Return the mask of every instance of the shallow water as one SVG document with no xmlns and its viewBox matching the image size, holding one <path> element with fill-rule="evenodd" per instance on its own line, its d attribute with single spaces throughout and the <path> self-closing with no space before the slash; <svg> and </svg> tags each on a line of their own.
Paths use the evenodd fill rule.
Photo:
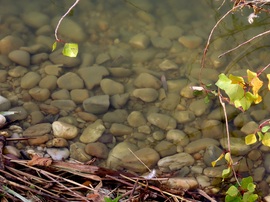
<svg viewBox="0 0 270 202">
<path fill-rule="evenodd" d="M 149 148 L 153 150 L 136 153 L 142 158 L 146 155 L 153 155 L 153 159 L 144 159 L 150 168 L 159 168 L 162 172 L 177 171 L 180 176 L 207 176 L 208 180 L 205 186 L 209 186 L 212 177 L 220 177 L 218 171 L 201 171 L 209 167 L 203 158 L 209 145 L 202 147 L 198 143 L 194 149 L 190 143 L 202 138 L 211 138 L 220 149 L 219 140 L 224 137 L 224 119 L 220 113 L 220 107 L 217 98 L 205 105 L 202 97 L 194 97 L 188 86 L 199 84 L 201 58 L 210 32 L 217 21 L 231 6 L 225 5 L 218 11 L 221 1 L 188 1 L 170 0 L 166 1 L 156 0 L 149 1 L 141 0 L 120 1 L 116 0 L 93 1 L 81 0 L 69 17 L 81 30 L 60 26 L 59 37 L 67 42 L 75 42 L 79 44 L 79 54 L 77 59 L 60 58 L 55 60 L 51 58 L 51 47 L 54 41 L 54 30 L 58 20 L 74 1 L 18 1 L 2 0 L 3 5 L 0 9 L 1 19 L 0 24 L 1 28 L 0 39 L 12 35 L 22 39 L 24 48 L 39 44 L 45 47 L 37 50 L 27 49 L 31 58 L 30 65 L 25 67 L 27 71 L 17 77 L 9 72 L 20 65 L 13 62 L 5 65 L 1 59 L 1 69 L 8 74 L 0 82 L 10 84 L 9 89 L 3 87 L 1 95 L 9 99 L 13 107 L 21 106 L 26 108 L 26 118 L 20 122 L 23 129 L 42 122 L 61 120 L 77 127 L 79 132 L 75 139 L 70 140 L 67 147 L 78 142 L 83 142 L 83 147 L 90 142 L 101 142 L 103 146 L 90 144 L 89 148 L 102 148 L 101 153 L 108 153 L 97 160 L 96 164 L 117 169 L 129 169 L 140 174 L 147 171 L 135 158 L 133 162 L 131 153 L 127 158 L 124 154 L 129 154 L 127 148 L 132 147 L 134 151 Z M 215 30 L 205 62 L 205 69 L 202 74 L 202 82 L 213 84 L 217 81 L 218 75 L 224 71 L 242 75 L 246 68 L 257 71 L 270 62 L 266 51 L 268 48 L 268 38 L 261 38 L 219 59 L 218 55 L 263 31 L 270 21 L 262 14 L 251 26 L 246 19 L 251 10 L 243 10 L 227 17 Z M 241 113 L 228 105 L 232 136 L 238 137 L 246 134 L 240 129 L 249 122 L 255 121 L 257 123 L 267 118 L 270 107 L 266 100 L 262 103 L 253 107 L 243 115 L 237 115 Z M 42 80 L 49 75 L 53 75 L 55 79 L 44 80 L 45 84 L 36 84 L 41 88 L 48 87 L 50 95 L 44 97 L 37 97 L 29 92 L 33 87 L 22 87 L 22 78 L 28 71 L 36 72 Z M 104 94 L 109 95 L 109 107 L 96 112 L 83 106 L 86 99 Z M 178 153 L 192 160 L 176 166 L 163 165 L 156 166 L 158 161 Z M 89 125 L 93 126 L 94 134 L 97 130 L 93 125 L 103 126 L 102 133 L 93 141 L 82 141 L 81 136 Z M 258 159 L 246 157 L 242 172 L 264 166 L 260 155 Z M 35 15 L 24 17 L 33 11 L 43 13 L 46 19 L 36 22 L 31 20 Z M 50 107 L 54 101 L 57 113 L 50 113 L 39 106 L 43 103 Z M 47 67 L 64 63 L 58 73 L 48 73 Z M 99 68 L 90 75 L 91 79 L 83 77 L 89 73 L 79 70 L 94 66 Z M 66 79 L 62 82 L 58 79 L 68 72 L 74 73 L 71 80 Z M 128 143 L 112 155 L 112 151 L 119 142 Z M 42 113 L 38 117 L 30 106 L 35 104 Z M 139 33 L 144 35 L 133 43 L 129 40 Z M 140 79 L 138 82 L 138 77 L 145 73 L 154 77 L 145 77 L 151 81 Z M 56 103 L 55 100 L 72 100 L 73 104 L 65 103 Z M 33 60 L 40 53 L 45 53 L 45 59 Z M 268 148 L 260 147 L 260 154 L 267 155 Z M 75 81 L 75 76 L 80 84 L 70 87 L 66 87 Z M 142 113 L 132 119 L 130 115 L 134 111 Z M 166 115 L 165 117 L 150 116 L 154 113 Z M 165 29 L 173 25 L 175 33 Z M 250 154 L 249 147 L 242 155 Z M 127 99 L 118 99 L 118 93 Z M 168 117 L 173 119 L 164 124 Z M 179 38 L 185 36 L 183 43 Z M 87 115 L 78 113 L 88 111 Z M 95 119 L 102 119 L 98 124 Z M 257 178 L 258 183 L 264 178 Z M 46 81 L 55 82 L 49 85 Z M 103 102 L 105 97 L 97 101 Z M 178 132 L 170 134 L 174 129 Z M 264 89 L 263 95 L 268 95 Z M 46 140 L 41 146 L 46 146 Z M 257 167 L 251 167 L 252 162 Z M 112 99 L 118 100 L 114 104 Z M 57 50 L 61 49 L 60 43 Z M 170 63 L 164 63 L 167 59 Z"/>
</svg>

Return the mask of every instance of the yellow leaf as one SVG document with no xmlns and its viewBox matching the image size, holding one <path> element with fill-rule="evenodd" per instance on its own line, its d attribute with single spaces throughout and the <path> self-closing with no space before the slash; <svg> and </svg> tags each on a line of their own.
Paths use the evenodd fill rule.
<svg viewBox="0 0 270 202">
<path fill-rule="evenodd" d="M 219 159 L 215 159 L 217 160 L 211 162 L 213 168 L 214 166 L 215 168 L 216 163 L 224 157 L 224 153 L 223 153 L 217 158 Z"/>
<path fill-rule="evenodd" d="M 270 133 L 265 133 L 265 134 L 262 140 L 262 144 L 266 146 L 270 147 Z"/>
<path fill-rule="evenodd" d="M 270 74 L 267 74 L 268 82 L 269 80 L 268 85 L 268 90 L 270 90 Z"/>
<path fill-rule="evenodd" d="M 250 134 L 246 136 L 245 139 L 245 144 L 248 145 L 253 144 L 257 142 L 257 139 L 255 134 Z"/>
<path fill-rule="evenodd" d="M 231 161 L 231 156 L 229 152 L 228 151 L 225 155 L 225 157 L 224 157 L 226 161 L 230 164 L 232 160 Z"/>
<path fill-rule="evenodd" d="M 244 77 L 235 76 L 231 74 L 230 73 L 229 78 L 232 82 L 232 84 L 237 84 L 241 86 L 243 89 L 245 85 L 245 82 L 243 78 Z"/>
<path fill-rule="evenodd" d="M 253 72 L 249 70 L 247 70 L 248 81 L 249 81 L 250 86 L 252 86 L 252 89 L 253 93 L 255 96 L 259 94 L 258 93 L 259 89 L 263 86 L 263 82 L 257 77 L 257 73 Z"/>
</svg>

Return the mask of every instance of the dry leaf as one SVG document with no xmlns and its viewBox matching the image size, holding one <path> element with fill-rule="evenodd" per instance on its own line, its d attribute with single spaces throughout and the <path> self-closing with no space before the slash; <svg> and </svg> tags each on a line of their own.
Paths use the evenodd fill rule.
<svg viewBox="0 0 270 202">
<path fill-rule="evenodd" d="M 43 157 L 41 157 L 35 154 L 30 161 L 28 161 L 27 165 L 32 166 L 36 165 L 43 166 L 50 166 L 52 163 L 52 159 Z"/>
</svg>

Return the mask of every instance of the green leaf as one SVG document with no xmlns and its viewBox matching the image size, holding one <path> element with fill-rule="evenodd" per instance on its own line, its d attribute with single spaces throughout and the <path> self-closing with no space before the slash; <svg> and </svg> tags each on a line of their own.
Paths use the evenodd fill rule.
<svg viewBox="0 0 270 202">
<path fill-rule="evenodd" d="M 256 135 L 254 134 L 250 134 L 246 136 L 245 139 L 245 143 L 246 145 L 250 145 L 256 143 L 257 141 Z"/>
<path fill-rule="evenodd" d="M 269 133 L 265 133 L 264 136 L 262 140 L 262 144 L 266 146 L 270 147 L 270 133 L 268 132 Z"/>
<path fill-rule="evenodd" d="M 261 132 L 266 133 L 270 128 L 270 126 L 266 125 L 268 126 L 265 126 L 261 128 Z"/>
<path fill-rule="evenodd" d="M 253 194 L 249 192 L 247 192 L 243 194 L 243 200 L 241 201 L 246 202 L 253 202 L 257 201 L 258 197 L 258 195 L 257 194 Z"/>
<path fill-rule="evenodd" d="M 52 46 L 52 51 L 54 51 L 55 50 L 57 46 L 57 42 L 55 41 Z"/>
<path fill-rule="evenodd" d="M 237 187 L 236 187 L 232 185 L 233 186 L 229 186 L 231 187 L 227 190 L 226 194 L 231 195 L 229 196 L 235 197 L 240 193 Z"/>
<path fill-rule="evenodd" d="M 65 43 L 62 53 L 64 56 L 72 57 L 76 57 L 78 53 L 78 44 L 76 43 Z"/>
<path fill-rule="evenodd" d="M 249 177 L 243 178 L 240 183 L 242 188 L 242 189 L 247 190 L 249 189 L 247 188 L 250 183 L 253 184 L 253 179 L 250 175 Z"/>
<path fill-rule="evenodd" d="M 242 197 L 236 196 L 238 197 L 233 197 L 229 195 L 226 195 L 225 200 L 225 202 L 243 202 L 241 198 Z"/>
<path fill-rule="evenodd" d="M 223 170 L 222 173 L 222 178 L 228 178 L 230 176 L 231 172 L 231 168 L 230 167 L 228 168 Z"/>
<path fill-rule="evenodd" d="M 258 138 L 259 136 L 259 141 L 261 141 L 262 140 L 264 136 L 262 132 L 257 132 Z"/>
</svg>

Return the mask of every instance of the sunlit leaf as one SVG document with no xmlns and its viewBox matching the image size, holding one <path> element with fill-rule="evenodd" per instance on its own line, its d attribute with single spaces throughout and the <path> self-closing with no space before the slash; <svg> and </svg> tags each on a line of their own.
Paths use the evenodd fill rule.
<svg viewBox="0 0 270 202">
<path fill-rule="evenodd" d="M 64 55 L 70 57 L 76 57 L 78 53 L 78 44 L 76 43 L 65 43 L 62 53 Z"/>
<path fill-rule="evenodd" d="M 266 146 L 270 147 L 270 133 L 265 133 L 263 139 L 262 140 L 262 144 Z"/>
<path fill-rule="evenodd" d="M 247 188 L 250 183 L 254 184 L 253 183 L 253 179 L 250 175 L 249 177 L 242 178 L 241 183 L 240 181 L 241 187 L 245 190 L 249 189 Z"/>
<path fill-rule="evenodd" d="M 257 96 L 260 89 L 263 85 L 263 82 L 258 78 L 257 73 L 253 72 L 248 69 L 247 72 L 248 80 L 250 84 L 252 87 L 253 94 L 256 96 L 256 94 Z M 257 99 L 255 103 L 257 104 L 258 103 L 262 100 L 261 99 Z"/>
<path fill-rule="evenodd" d="M 238 187 L 232 186 L 227 190 L 226 194 L 231 195 L 229 196 L 235 197 L 240 193 L 238 189 L 236 188 Z"/>
<path fill-rule="evenodd" d="M 262 132 L 257 132 L 257 134 L 259 138 L 258 138 L 260 142 L 262 140 L 264 136 Z"/>
<path fill-rule="evenodd" d="M 223 153 L 217 158 L 219 159 L 215 159 L 217 160 L 211 162 L 212 167 L 215 167 L 216 163 L 221 160 L 224 156 L 224 153 Z"/>
<path fill-rule="evenodd" d="M 232 171 L 230 167 L 228 167 L 228 168 L 223 170 L 222 173 L 222 178 L 228 178 L 230 175 Z"/>
<path fill-rule="evenodd" d="M 224 157 L 227 162 L 230 163 L 231 161 L 231 156 L 229 152 L 228 151 L 225 155 L 225 157 Z"/>
<path fill-rule="evenodd" d="M 246 136 L 245 139 L 245 143 L 246 145 L 250 145 L 256 143 L 257 141 L 256 135 L 254 134 L 250 134 Z"/>
<path fill-rule="evenodd" d="M 253 202 L 257 201 L 258 197 L 258 196 L 259 195 L 255 194 L 249 192 L 247 192 L 243 194 L 243 198 L 242 201 L 245 202 Z"/>
<path fill-rule="evenodd" d="M 268 125 L 263 127 L 262 126 L 261 130 L 264 134 L 265 133 L 270 129 L 270 126 Z"/>
<path fill-rule="evenodd" d="M 54 51 L 55 50 L 57 46 L 57 42 L 55 41 L 52 46 L 52 51 Z"/>
<path fill-rule="evenodd" d="M 245 82 L 243 78 L 244 77 L 235 76 L 231 74 L 230 73 L 229 78 L 232 82 L 232 84 L 239 84 L 243 89 L 245 85 Z"/>
<path fill-rule="evenodd" d="M 270 74 L 267 74 L 268 82 L 268 90 L 270 90 Z"/>
</svg>

